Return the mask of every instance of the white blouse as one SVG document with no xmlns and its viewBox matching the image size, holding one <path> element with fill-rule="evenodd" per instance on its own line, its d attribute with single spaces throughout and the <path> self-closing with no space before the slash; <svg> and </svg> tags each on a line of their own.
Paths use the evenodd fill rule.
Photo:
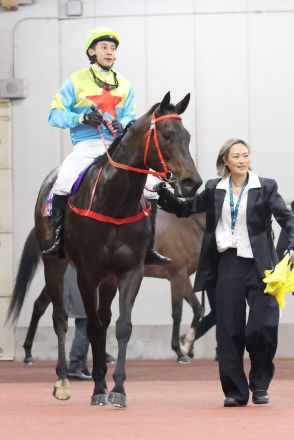
<svg viewBox="0 0 294 440">
<path fill-rule="evenodd" d="M 231 213 L 230 204 L 229 181 L 229 176 L 221 180 L 216 187 L 216 190 L 221 189 L 225 189 L 226 193 L 222 209 L 222 212 L 216 228 L 216 241 L 218 252 L 222 253 L 223 252 L 230 248 L 236 248 L 238 256 L 246 258 L 253 258 L 252 250 L 249 239 L 246 219 L 246 215 L 248 195 L 248 191 L 252 188 L 260 188 L 261 186 L 259 178 L 257 174 L 249 170 L 249 177 L 248 182 L 244 190 L 240 203 L 235 227 L 233 232 L 231 228 Z M 235 208 L 238 197 L 234 196 L 234 206 Z"/>
</svg>

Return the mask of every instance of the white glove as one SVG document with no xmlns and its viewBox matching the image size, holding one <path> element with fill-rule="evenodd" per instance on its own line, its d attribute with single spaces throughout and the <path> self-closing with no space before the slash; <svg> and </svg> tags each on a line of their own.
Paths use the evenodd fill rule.
<svg viewBox="0 0 294 440">
<path fill-rule="evenodd" d="M 294 262 L 294 250 L 289 250 L 290 261 L 293 262 Z"/>
</svg>

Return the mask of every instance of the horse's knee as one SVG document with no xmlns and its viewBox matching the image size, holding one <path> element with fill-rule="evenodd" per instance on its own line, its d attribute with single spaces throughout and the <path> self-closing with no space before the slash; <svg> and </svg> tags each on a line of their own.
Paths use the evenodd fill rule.
<svg viewBox="0 0 294 440">
<path fill-rule="evenodd" d="M 62 333 L 66 333 L 68 328 L 68 322 L 67 318 L 64 317 L 58 318 L 55 316 L 53 316 L 53 324 L 56 334 Z"/>
<path fill-rule="evenodd" d="M 130 322 L 117 322 L 116 327 L 116 338 L 119 339 L 124 339 L 128 340 L 130 337 L 132 330 L 132 323 Z"/>
</svg>

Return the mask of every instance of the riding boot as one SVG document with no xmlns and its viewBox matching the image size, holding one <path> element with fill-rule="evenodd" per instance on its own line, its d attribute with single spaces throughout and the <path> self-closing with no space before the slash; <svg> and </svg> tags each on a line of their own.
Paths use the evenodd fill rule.
<svg viewBox="0 0 294 440">
<path fill-rule="evenodd" d="M 41 254 L 43 256 L 57 257 L 61 258 L 65 258 L 64 245 L 64 224 L 65 212 L 67 204 L 68 196 L 66 195 L 53 194 L 52 203 L 52 218 L 55 238 L 54 243 L 50 248 L 42 251 Z"/>
<path fill-rule="evenodd" d="M 169 258 L 161 255 L 153 249 L 154 242 L 155 238 L 155 231 L 157 212 L 157 200 L 155 199 L 149 199 L 149 203 L 151 204 L 151 211 L 150 215 L 151 225 L 151 237 L 147 251 L 145 260 L 145 264 L 148 265 L 161 265 L 169 263 L 173 261 Z"/>
</svg>

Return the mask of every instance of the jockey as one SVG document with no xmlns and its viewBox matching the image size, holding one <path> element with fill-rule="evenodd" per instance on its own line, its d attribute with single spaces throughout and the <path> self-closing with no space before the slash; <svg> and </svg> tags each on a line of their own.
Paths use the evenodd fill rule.
<svg viewBox="0 0 294 440">
<path fill-rule="evenodd" d="M 99 27 L 92 30 L 86 39 L 85 50 L 90 62 L 90 67 L 78 71 L 70 75 L 65 81 L 53 99 L 49 113 L 48 120 L 52 126 L 65 129 L 69 127 L 73 150 L 65 159 L 59 169 L 57 178 L 53 186 L 52 213 L 55 241 L 52 247 L 42 252 L 42 256 L 56 256 L 63 257 L 64 253 L 63 246 L 63 233 L 65 212 L 69 193 L 80 172 L 88 166 L 97 157 L 104 154 L 105 150 L 101 136 L 97 129 L 98 125 L 106 141 L 113 142 L 113 135 L 121 134 L 128 123 L 136 118 L 134 92 L 128 80 L 121 75 L 112 70 L 116 57 L 116 51 L 120 41 L 119 35 L 108 27 Z M 154 238 L 154 233 L 146 257 L 146 264 L 164 264 L 171 261 L 167 258 L 162 256 L 152 249 Z M 150 222 L 154 225 L 155 221 L 155 214 Z M 106 128 L 102 122 L 106 122 Z"/>
</svg>

